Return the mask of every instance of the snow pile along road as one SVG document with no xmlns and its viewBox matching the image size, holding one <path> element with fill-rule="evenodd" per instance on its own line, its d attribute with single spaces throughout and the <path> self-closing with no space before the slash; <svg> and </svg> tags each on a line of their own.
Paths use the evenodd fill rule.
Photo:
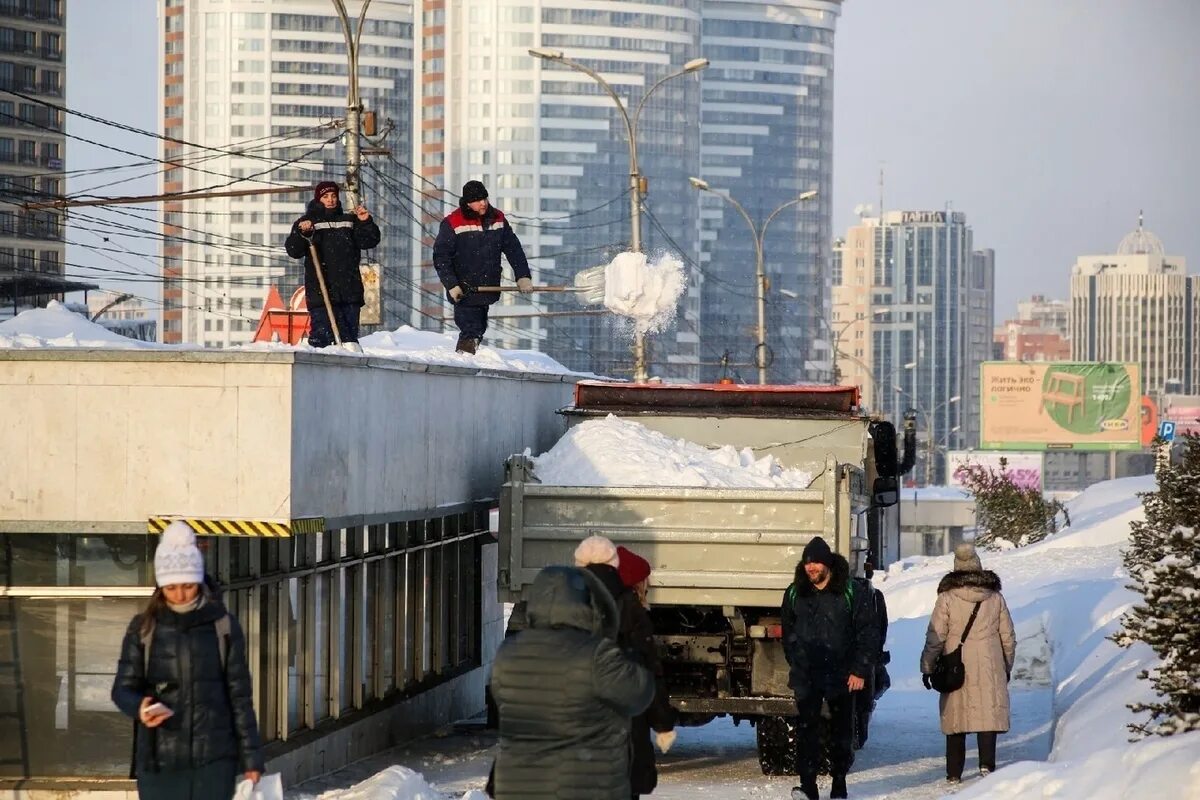
<svg viewBox="0 0 1200 800">
<path fill-rule="evenodd" d="M 403 766 L 392 766 L 347 789 L 325 792 L 319 796 L 318 800 L 447 800 L 448 796 L 430 787 L 422 775 Z M 471 790 L 462 795 L 461 800 L 487 800 L 487 795 L 483 791 Z"/>
<path fill-rule="evenodd" d="M 748 448 L 741 450 L 729 446 L 713 449 L 694 443 L 669 437 L 637 423 L 611 416 L 584 422 L 572 428 L 546 453 L 534 459 L 536 476 L 544 484 L 570 486 L 664 486 L 738 488 L 807 488 L 813 479 L 810 473 L 782 467 L 773 456 L 759 458 Z"/>
<path fill-rule="evenodd" d="M 1126 724 L 1135 719 L 1126 705 L 1151 698 L 1152 686 L 1135 676 L 1157 662 L 1151 650 L 1141 644 L 1122 650 L 1106 638 L 1119 627 L 1121 615 L 1141 598 L 1126 588 L 1129 579 L 1122 568 L 1120 551 L 1128 541 L 1129 522 L 1142 516 L 1137 492 L 1153 490 L 1152 476 L 1105 482 L 1092 486 L 1068 505 L 1073 526 L 1041 543 L 1001 553 L 982 552 L 983 566 L 998 573 L 1017 629 L 1018 645 L 1013 684 L 1048 684 L 1053 692 L 1052 718 L 1047 721 L 1054 734 L 1048 761 L 1004 762 L 1004 750 L 1013 744 L 1001 736 L 1000 770 L 984 779 L 968 783 L 955 797 L 959 800 L 1014 800 L 1031 797 L 1088 800 L 1116 800 L 1131 797 L 1200 798 L 1200 733 L 1130 742 Z M 921 692 L 918 665 L 923 633 L 936 596 L 936 584 L 951 567 L 951 558 L 907 559 L 875 579 L 885 594 L 893 624 L 889 631 L 893 690 Z M 928 692 L 928 702 L 936 706 L 936 697 Z M 968 758 L 968 773 L 975 762 Z"/>
<path fill-rule="evenodd" d="M 62 302 L 51 300 L 46 307 L 26 311 L 0 324 L 0 349 L 54 348 L 159 349 L 159 345 L 128 338 L 90 321 L 80 314 L 70 310 Z"/>
<path fill-rule="evenodd" d="M 665 253 L 651 263 L 644 253 L 625 252 L 618 255 L 605 269 L 605 292 L 604 305 L 615 314 L 629 319 L 639 333 L 653 333 L 662 331 L 674 321 L 679 299 L 686 285 L 683 263 L 671 254 Z"/>
</svg>

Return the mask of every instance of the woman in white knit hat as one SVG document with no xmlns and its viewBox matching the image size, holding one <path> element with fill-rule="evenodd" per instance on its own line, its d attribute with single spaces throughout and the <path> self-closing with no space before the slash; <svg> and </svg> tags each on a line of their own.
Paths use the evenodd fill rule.
<svg viewBox="0 0 1200 800">
<path fill-rule="evenodd" d="M 252 687 L 242 628 L 205 584 L 204 563 L 192 530 L 177 520 L 164 531 L 154 557 L 156 589 L 145 611 L 133 618 L 125 635 L 111 695 L 115 705 L 135 720 L 134 769 L 140 799 L 230 800 L 240 776 L 257 783 L 264 768 L 252 696 Z"/>
</svg>

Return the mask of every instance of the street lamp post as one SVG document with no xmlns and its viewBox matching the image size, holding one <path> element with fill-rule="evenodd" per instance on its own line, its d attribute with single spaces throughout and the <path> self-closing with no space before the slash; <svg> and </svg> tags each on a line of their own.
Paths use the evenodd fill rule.
<svg viewBox="0 0 1200 800">
<path fill-rule="evenodd" d="M 345 194 L 350 209 L 354 209 L 360 204 L 359 175 L 361 164 L 361 153 L 359 141 L 362 107 L 359 89 L 358 68 L 359 44 L 367 10 L 371 0 L 363 0 L 356 26 L 352 29 L 349 17 L 343 0 L 332 0 L 341 22 L 347 49 L 349 80 L 346 119 L 345 125 L 346 129 L 345 145 L 347 165 L 346 169 Z"/>
<path fill-rule="evenodd" d="M 697 190 L 714 194 L 731 204 L 745 220 L 751 231 L 755 247 L 756 263 L 757 341 L 754 360 L 758 370 L 760 386 L 767 383 L 768 351 L 766 341 L 766 282 L 764 258 L 764 240 L 767 229 L 772 220 L 780 213 L 790 207 L 817 196 L 817 190 L 808 190 L 779 206 L 764 221 L 761 228 L 757 227 L 743 206 L 728 193 L 716 191 L 703 179 L 690 176 L 689 181 Z"/>
<path fill-rule="evenodd" d="M 530 48 L 528 54 L 543 60 L 556 62 L 587 75 L 596 81 L 615 103 L 620 112 L 625 125 L 629 150 L 629 183 L 631 214 L 631 249 L 636 252 L 642 251 L 641 221 L 641 202 L 645 187 L 645 180 L 640 171 L 638 159 L 636 134 L 641 112 L 650 96 L 661 86 L 669 80 L 703 70 L 709 66 L 709 59 L 699 58 L 688 61 L 681 69 L 660 79 L 643 95 L 631 117 L 620 97 L 609 83 L 595 70 L 566 57 L 561 50 Z M 648 379 L 645 348 L 645 334 L 635 330 L 633 350 L 634 364 L 634 382 L 643 383 Z"/>
</svg>

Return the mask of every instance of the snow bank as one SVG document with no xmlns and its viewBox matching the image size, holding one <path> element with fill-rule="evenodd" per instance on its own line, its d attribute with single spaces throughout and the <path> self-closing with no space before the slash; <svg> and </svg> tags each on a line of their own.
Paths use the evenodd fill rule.
<svg viewBox="0 0 1200 800">
<path fill-rule="evenodd" d="M 356 357 L 370 356 L 424 364 L 544 374 L 576 374 L 546 354 L 528 350 L 507 350 L 481 345 L 474 356 L 456 352 L 457 334 L 418 330 L 408 326 L 402 326 L 396 330 L 379 332 L 362 337 L 359 342 L 363 352 L 359 353 L 334 346 L 318 349 L 305 344 L 295 346 L 284 343 L 253 343 L 228 349 L 247 351 L 300 351 Z M 589 374 L 578 373 L 590 377 L 597 377 Z"/>
<path fill-rule="evenodd" d="M 392 766 L 347 789 L 326 792 L 318 796 L 318 800 L 447 800 L 447 796 L 431 788 L 422 775 L 403 766 Z M 487 795 L 483 791 L 473 790 L 462 795 L 461 800 L 487 800 Z"/>
<path fill-rule="evenodd" d="M 51 300 L 46 307 L 26 311 L 0 324 L 0 349 L 63 348 L 156 349 L 159 345 L 127 338 L 72 311 L 59 301 Z"/>
<path fill-rule="evenodd" d="M 534 459 L 536 476 L 545 484 L 569 486 L 680 486 L 734 488 L 807 488 L 813 479 L 810 473 L 782 467 L 772 455 L 757 459 L 749 448 L 740 451 L 731 446 L 712 449 L 684 440 L 677 440 L 632 421 L 610 416 L 606 418 L 584 422 L 572 428 L 546 453 Z"/>
<path fill-rule="evenodd" d="M 1038 544 L 1001 553 L 982 553 L 983 566 L 1000 574 L 1019 638 L 1016 678 L 1050 684 L 1054 693 L 1054 744 L 1048 761 L 1008 764 L 986 779 L 966 785 L 955 798 L 1002 800 L 1032 797 L 1113 800 L 1130 796 L 1200 797 L 1200 733 L 1130 743 L 1126 724 L 1135 718 L 1126 705 L 1151 697 L 1150 683 L 1136 679 L 1137 672 L 1156 663 L 1152 652 L 1142 644 L 1123 650 L 1106 639 L 1119 625 L 1121 615 L 1139 598 L 1126 588 L 1128 577 L 1121 568 L 1120 551 L 1128 537 L 1128 522 L 1142 517 L 1137 493 L 1153 489 L 1153 477 L 1104 482 L 1091 487 L 1068 505 L 1072 526 Z M 925 626 L 935 598 L 937 581 L 951 568 L 951 556 L 908 560 L 876 578 L 886 596 L 893 625 L 889 632 L 894 686 L 917 690 L 920 685 L 918 661 Z"/>
<path fill-rule="evenodd" d="M 618 255 L 605 269 L 605 306 L 614 313 L 631 320 L 636 330 L 643 333 L 652 333 L 664 330 L 675 318 L 678 301 L 686 285 L 683 263 L 671 254 L 663 254 L 655 262 L 649 262 L 645 254 L 637 252 L 625 252 Z"/>
</svg>

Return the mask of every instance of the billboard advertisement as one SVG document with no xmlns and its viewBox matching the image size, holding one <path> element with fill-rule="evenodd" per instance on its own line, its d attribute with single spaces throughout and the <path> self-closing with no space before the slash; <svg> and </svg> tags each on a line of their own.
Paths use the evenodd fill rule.
<svg viewBox="0 0 1200 800">
<path fill-rule="evenodd" d="M 1176 437 L 1180 437 L 1189 433 L 1200 434 L 1200 395 L 1190 395 L 1168 394 L 1163 397 L 1161 420 L 1175 422 Z"/>
<path fill-rule="evenodd" d="M 949 485 L 966 489 L 965 477 L 972 471 L 977 470 L 1000 472 L 1004 471 L 1016 486 L 1023 489 L 1041 490 L 1043 486 L 1043 454 L 1039 452 L 950 451 L 947 455 L 947 472 Z M 1002 469 L 1001 460 L 1005 462 Z"/>
<path fill-rule="evenodd" d="M 1138 364 L 1073 362 L 984 362 L 981 367 L 981 450 L 1080 450 L 1085 451 L 1136 450 L 1141 448 L 1142 417 L 1139 368 Z"/>
</svg>

